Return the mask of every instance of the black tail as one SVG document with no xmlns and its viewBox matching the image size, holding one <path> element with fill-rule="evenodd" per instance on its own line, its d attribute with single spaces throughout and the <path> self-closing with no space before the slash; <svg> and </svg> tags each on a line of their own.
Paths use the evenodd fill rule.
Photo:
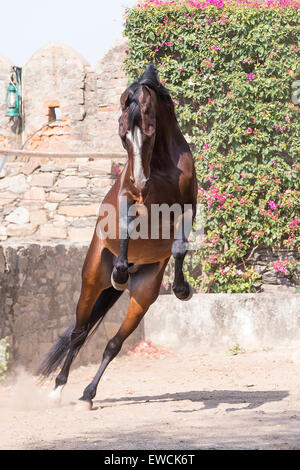
<svg viewBox="0 0 300 470">
<path fill-rule="evenodd" d="M 76 355 L 83 345 L 87 337 L 93 333 L 99 325 L 106 314 L 124 292 L 114 289 L 113 287 L 109 287 L 100 294 L 94 306 L 88 323 L 85 330 L 81 334 L 80 336 L 75 339 L 78 346 L 76 349 Z M 59 338 L 54 344 L 38 368 L 37 374 L 41 376 L 47 377 L 56 370 L 63 361 L 66 356 L 71 344 L 71 336 L 76 323 L 73 323 Z"/>
</svg>

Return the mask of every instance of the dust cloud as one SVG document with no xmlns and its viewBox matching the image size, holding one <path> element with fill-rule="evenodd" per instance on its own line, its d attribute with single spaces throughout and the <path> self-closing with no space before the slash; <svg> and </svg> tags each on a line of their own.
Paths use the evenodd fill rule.
<svg viewBox="0 0 300 470">
<path fill-rule="evenodd" d="M 17 368 L 13 377 L 10 377 L 10 384 L 7 388 L 8 393 L 6 398 L 0 403 L 0 410 L 3 408 L 19 411 L 28 411 L 41 410 L 47 408 L 51 408 L 55 406 L 49 398 L 48 396 L 51 390 L 51 385 L 49 382 L 42 384 L 39 383 L 37 378 L 26 371 L 23 367 Z"/>
</svg>

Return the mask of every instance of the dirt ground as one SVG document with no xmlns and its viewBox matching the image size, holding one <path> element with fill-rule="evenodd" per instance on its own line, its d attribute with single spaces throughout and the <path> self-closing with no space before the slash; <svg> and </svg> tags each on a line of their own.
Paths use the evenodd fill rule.
<svg viewBox="0 0 300 470">
<path fill-rule="evenodd" d="M 152 348 L 148 354 L 147 346 L 129 355 L 116 358 L 108 368 L 101 382 L 91 411 L 78 410 L 76 404 L 78 398 L 97 370 L 97 365 L 82 367 L 72 371 L 59 408 L 50 403 L 47 394 L 52 387 L 53 381 L 40 389 L 36 386 L 34 378 L 24 371 L 19 370 L 13 382 L 6 382 L 0 386 L 0 449 L 9 449 L 118 450 L 167 449 L 177 450 L 200 449 L 300 449 L 300 351 L 290 348 L 242 352 L 237 347 L 235 356 L 229 351 L 214 352 L 195 350 L 184 350 L 169 354 Z"/>
</svg>

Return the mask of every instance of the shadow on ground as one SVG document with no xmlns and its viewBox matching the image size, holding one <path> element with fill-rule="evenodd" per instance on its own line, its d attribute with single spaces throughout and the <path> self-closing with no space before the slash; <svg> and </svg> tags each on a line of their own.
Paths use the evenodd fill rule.
<svg viewBox="0 0 300 470">
<path fill-rule="evenodd" d="M 184 401 L 188 400 L 195 403 L 200 402 L 204 405 L 199 409 L 206 409 L 215 408 L 222 404 L 226 403 L 230 405 L 245 403 L 248 405 L 242 409 L 251 409 L 256 408 L 266 403 L 280 401 L 290 394 L 286 391 L 244 391 L 222 390 L 214 390 L 212 391 L 198 391 L 180 392 L 172 394 L 169 393 L 161 395 L 150 395 L 126 397 L 121 397 L 116 399 L 94 400 L 94 407 L 101 406 L 108 406 L 117 404 L 124 405 L 134 405 L 139 403 L 156 402 L 169 402 Z M 189 410 L 174 410 L 174 412 L 180 413 L 189 412 Z M 239 410 L 242 408 L 229 408 L 225 411 L 234 411 Z M 200 411 L 198 409 L 194 411 Z"/>
<path fill-rule="evenodd" d="M 256 408 L 269 403 L 279 402 L 290 394 L 286 391 L 245 391 L 215 390 L 213 391 L 194 391 L 157 395 L 148 395 L 100 400 L 96 400 L 93 410 L 90 415 L 97 423 L 97 429 L 87 433 L 82 432 L 75 436 L 62 439 L 47 441 L 31 442 L 27 449 L 96 450 L 160 450 L 249 449 L 291 450 L 300 449 L 300 437 L 299 433 L 300 411 L 284 410 L 268 412 Z M 187 401 L 194 403 L 203 403 L 203 407 L 188 410 L 186 403 L 182 405 L 182 409 L 176 405 L 176 409 L 170 409 L 160 415 L 153 409 L 153 414 L 145 421 L 144 416 L 145 404 L 150 407 L 157 402 L 161 403 Z M 109 408 L 114 406 L 115 410 L 119 408 L 121 413 L 126 405 L 143 405 L 143 410 L 133 409 L 128 413 L 128 421 L 118 425 L 109 419 Z M 229 408 L 213 411 L 221 404 L 228 404 Z M 187 416 L 182 413 L 192 413 Z M 241 407 L 243 403 L 247 405 Z"/>
</svg>

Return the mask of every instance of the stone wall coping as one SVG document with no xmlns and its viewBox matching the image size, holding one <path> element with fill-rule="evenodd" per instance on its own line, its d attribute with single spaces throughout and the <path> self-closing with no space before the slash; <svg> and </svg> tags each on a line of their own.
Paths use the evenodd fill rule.
<svg viewBox="0 0 300 470">
<path fill-rule="evenodd" d="M 45 157 L 46 158 L 87 158 L 102 159 L 125 158 L 128 156 L 124 153 L 118 153 L 110 152 L 112 153 L 90 152 L 44 152 L 23 150 L 11 149 L 0 148 L 0 155 L 14 156 L 19 157 L 41 158 Z"/>
</svg>

